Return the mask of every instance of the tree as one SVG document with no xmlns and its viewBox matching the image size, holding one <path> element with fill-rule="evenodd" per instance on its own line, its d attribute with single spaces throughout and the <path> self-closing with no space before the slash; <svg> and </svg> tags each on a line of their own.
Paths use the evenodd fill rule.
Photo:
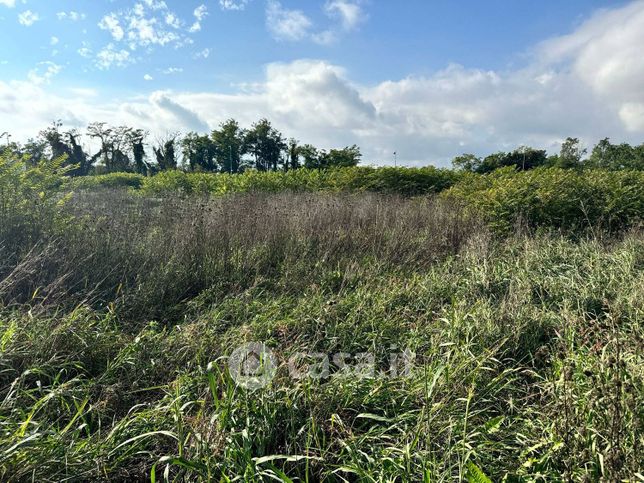
<svg viewBox="0 0 644 483">
<path fill-rule="evenodd" d="M 605 138 L 594 147 L 590 156 L 588 164 L 593 167 L 613 170 L 624 169 L 644 170 L 644 144 L 634 147 L 627 143 L 622 143 L 618 145 L 610 143 L 609 138 Z"/>
<path fill-rule="evenodd" d="M 489 155 L 484 158 L 481 163 L 474 166 L 474 172 L 481 174 L 489 173 L 499 168 L 512 166 L 519 170 L 529 170 L 546 165 L 548 158 L 545 150 L 538 150 L 527 146 L 523 146 L 509 153 L 504 152 L 500 152 Z"/>
<path fill-rule="evenodd" d="M 211 172 L 218 170 L 217 157 L 217 149 L 215 144 L 211 138 L 207 135 L 200 135 L 194 132 L 189 132 L 181 141 L 181 145 L 183 157 L 188 163 L 190 171 L 204 171 Z"/>
<path fill-rule="evenodd" d="M 502 161 L 502 166 L 514 166 L 520 170 L 530 170 L 547 164 L 547 152 L 544 150 L 539 150 L 526 146 L 522 146 L 510 153 L 508 153 Z"/>
<path fill-rule="evenodd" d="M 301 156 L 304 161 L 303 163 L 305 168 L 310 169 L 321 169 L 320 160 L 320 156 L 318 150 L 313 146 L 309 144 L 304 145 L 299 147 L 298 152 L 299 156 Z"/>
<path fill-rule="evenodd" d="M 285 170 L 291 169 L 294 170 L 300 168 L 300 148 L 297 140 L 291 138 L 288 142 L 288 163 L 285 163 Z"/>
<path fill-rule="evenodd" d="M 171 133 L 162 138 L 158 139 L 157 144 L 153 149 L 157 163 L 157 168 L 162 171 L 176 169 L 178 165 L 176 154 L 176 145 L 178 137 L 179 137 L 177 133 Z"/>
<path fill-rule="evenodd" d="M 323 169 L 338 167 L 350 167 L 358 165 L 362 156 L 359 148 L 356 144 L 352 146 L 341 149 L 332 149 L 328 152 L 323 151 L 319 157 L 320 161 L 319 163 Z"/>
<path fill-rule="evenodd" d="M 68 173 L 72 176 L 78 175 L 83 176 L 89 175 L 92 165 L 90 159 L 84 151 L 82 147 L 78 142 L 80 135 L 74 130 L 70 130 L 65 133 L 69 153 L 68 156 L 68 163 L 77 167 Z"/>
<path fill-rule="evenodd" d="M 32 167 L 36 165 L 41 160 L 45 159 L 45 153 L 47 149 L 47 142 L 41 138 L 34 139 L 30 138 L 20 150 L 19 150 L 21 154 L 26 155 L 28 159 L 27 162 Z"/>
<path fill-rule="evenodd" d="M 582 167 L 582 160 L 587 151 L 588 150 L 580 148 L 580 142 L 578 138 L 568 137 L 562 144 L 561 149 L 555 166 L 566 169 L 578 168 Z"/>
<path fill-rule="evenodd" d="M 149 165 L 145 160 L 146 156 L 145 147 L 145 139 L 149 133 L 140 129 L 131 129 L 128 134 L 128 138 L 133 157 L 135 172 L 142 175 L 147 175 L 151 171 Z"/>
<path fill-rule="evenodd" d="M 100 149 L 91 159 L 92 164 L 100 160 L 105 171 L 109 173 L 116 172 L 126 172 L 133 171 L 133 167 L 130 159 L 127 153 L 130 151 L 130 138 L 132 129 L 125 126 L 114 128 L 107 127 L 106 123 L 100 122 L 89 124 L 87 131 L 89 136 L 100 141 Z"/>
<path fill-rule="evenodd" d="M 493 171 L 501 167 L 505 166 L 507 155 L 507 153 L 503 152 L 499 152 L 487 156 L 484 158 L 478 167 L 475 172 L 482 174 L 488 173 Z"/>
<path fill-rule="evenodd" d="M 473 154 L 463 154 L 458 156 L 453 159 L 452 164 L 455 169 L 462 170 L 470 172 L 477 172 L 480 167 L 482 163 L 482 159 L 478 157 Z"/>
<path fill-rule="evenodd" d="M 230 119 L 221 124 L 218 130 L 214 130 L 211 134 L 211 138 L 215 149 L 217 165 L 219 166 L 222 172 L 235 173 L 239 173 L 242 163 L 242 157 L 244 153 L 244 132 L 240 127 L 237 121 Z"/>
<path fill-rule="evenodd" d="M 65 132 L 61 132 L 62 122 L 59 120 L 53 122 L 51 126 L 43 130 L 39 133 L 39 137 L 49 152 L 50 159 L 57 159 L 62 157 L 66 157 L 64 165 L 73 167 L 66 172 L 69 176 L 88 175 L 92 164 L 85 152 L 78 142 L 79 135 L 76 130 L 70 130 Z M 30 147 L 34 152 L 30 154 L 37 154 L 39 158 L 43 158 L 45 154 L 45 150 L 41 151 L 40 146 L 32 143 Z"/>
<path fill-rule="evenodd" d="M 244 151 L 253 155 L 255 163 L 255 168 L 259 171 L 277 171 L 279 165 L 282 164 L 282 153 L 286 150 L 287 146 L 280 132 L 273 128 L 270 122 L 266 119 L 262 119 L 256 123 L 245 133 L 244 140 Z"/>
</svg>

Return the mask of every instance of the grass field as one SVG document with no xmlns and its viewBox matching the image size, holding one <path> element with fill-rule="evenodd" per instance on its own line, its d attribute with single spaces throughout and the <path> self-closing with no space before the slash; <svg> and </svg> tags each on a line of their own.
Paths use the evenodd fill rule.
<svg viewBox="0 0 644 483">
<path fill-rule="evenodd" d="M 244 193 L 220 197 L 143 195 L 117 190 L 80 191 L 66 198 L 56 190 L 37 186 L 33 205 L 21 205 L 21 217 L 5 206 L 0 229 L 0 480 L 6 481 L 124 480 L 183 481 L 480 481 L 642 480 L 644 453 L 644 238 L 636 226 L 637 206 L 620 230 L 566 233 L 530 227 L 530 223 L 505 224 L 502 231 L 453 197 L 406 197 L 365 193 Z M 256 389 L 242 387 L 231 371 L 226 357 L 247 342 L 264 342 L 274 355 L 277 367 L 271 382 Z M 297 377 L 288 363 L 301 353 L 327 355 L 330 359 L 327 377 Z M 391 370 L 392 354 L 408 354 L 408 372 Z M 359 370 L 363 353 L 373 355 L 374 374 Z"/>
</svg>

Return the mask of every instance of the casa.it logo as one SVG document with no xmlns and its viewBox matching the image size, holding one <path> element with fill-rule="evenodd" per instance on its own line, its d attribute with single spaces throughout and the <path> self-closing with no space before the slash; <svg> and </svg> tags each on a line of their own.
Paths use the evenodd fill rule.
<svg viewBox="0 0 644 483">
<path fill-rule="evenodd" d="M 264 343 L 256 342 L 251 342 L 237 348 L 231 355 L 228 362 L 229 372 L 236 384 L 246 389 L 253 390 L 259 389 L 268 385 L 276 375 L 278 365 L 276 357 L 270 349 Z"/>
</svg>

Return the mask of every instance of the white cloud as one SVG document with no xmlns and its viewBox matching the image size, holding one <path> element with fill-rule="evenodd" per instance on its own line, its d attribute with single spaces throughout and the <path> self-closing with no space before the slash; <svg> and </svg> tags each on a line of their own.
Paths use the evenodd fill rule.
<svg viewBox="0 0 644 483">
<path fill-rule="evenodd" d="M 180 28 L 182 23 L 180 19 L 173 13 L 170 13 L 166 14 L 165 19 L 166 24 L 176 29 Z"/>
<path fill-rule="evenodd" d="M 179 40 L 179 35 L 171 31 L 165 30 L 159 26 L 159 23 L 156 18 L 148 18 L 141 16 L 134 15 L 129 18 L 129 23 L 127 27 L 127 39 L 132 49 L 138 46 L 146 47 L 150 45 L 156 45 L 163 46 L 175 42 Z"/>
<path fill-rule="evenodd" d="M 80 13 L 76 11 L 64 12 L 66 11 L 61 11 L 56 14 L 57 18 L 60 20 L 64 20 L 77 21 L 82 20 L 86 18 L 86 14 L 84 13 Z"/>
<path fill-rule="evenodd" d="M 268 0 L 266 11 L 266 24 L 269 31 L 276 40 L 298 41 L 303 40 L 310 40 L 321 45 L 328 45 L 336 42 L 342 33 L 352 31 L 368 17 L 358 1 L 340 0 L 327 0 L 324 6 L 325 14 L 339 24 L 323 30 L 315 30 L 313 22 L 305 13 L 300 10 L 285 9 L 278 0 Z"/>
<path fill-rule="evenodd" d="M 291 10 L 283 8 L 279 1 L 275 0 L 268 0 L 266 15 L 266 20 L 267 28 L 277 40 L 283 40 L 296 41 L 301 40 L 307 37 L 313 25 L 312 21 L 300 10 Z"/>
<path fill-rule="evenodd" d="M 59 38 L 55 36 L 52 36 L 50 39 L 50 45 L 52 45 L 53 46 L 58 44 L 59 42 Z"/>
<path fill-rule="evenodd" d="M 123 67 L 134 62 L 130 55 L 129 51 L 123 49 L 119 50 L 112 44 L 109 44 L 96 54 L 95 64 L 98 68 L 104 70 L 111 68 L 112 66 Z"/>
<path fill-rule="evenodd" d="M 541 44 L 537 50 L 541 62 L 568 65 L 573 74 L 605 102 L 619 111 L 621 119 L 630 130 L 639 131 L 644 123 L 644 91 L 641 87 L 644 83 L 644 57 L 642 53 L 644 42 L 644 1 L 636 1 L 622 8 L 600 12 L 586 22 L 572 34 L 552 39 Z"/>
<path fill-rule="evenodd" d="M 244 10 L 250 0 L 219 0 L 219 3 L 222 10 Z"/>
<path fill-rule="evenodd" d="M 166 10 L 168 9 L 167 5 L 164 1 L 150 0 L 144 0 L 144 2 L 150 9 L 155 10 Z"/>
<path fill-rule="evenodd" d="M 206 48 L 202 50 L 196 53 L 195 53 L 193 57 L 196 59 L 202 58 L 203 59 L 207 59 L 210 55 L 211 52 L 209 48 Z"/>
<path fill-rule="evenodd" d="M 325 5 L 325 10 L 328 15 L 334 18 L 339 18 L 343 29 L 348 30 L 346 31 L 352 30 L 365 20 L 366 15 L 358 3 L 345 0 L 329 0 Z"/>
<path fill-rule="evenodd" d="M 196 19 L 200 21 L 202 20 L 208 15 L 207 8 L 204 4 L 202 4 L 195 9 L 193 13 Z"/>
<path fill-rule="evenodd" d="M 350 71 L 324 61 L 306 60 L 269 65 L 262 80 L 249 89 L 241 87 L 233 93 L 157 91 L 147 99 L 101 100 L 64 96 L 47 88 L 46 82 L 0 82 L 0 131 L 11 130 L 18 140 L 34 135 L 35 126 L 45 126 L 53 119 L 60 118 L 74 128 L 98 119 L 118 125 L 144 126 L 153 133 L 164 133 L 169 126 L 175 129 L 207 131 L 229 117 L 235 117 L 245 126 L 265 115 L 286 135 L 326 148 L 355 144 L 362 146 L 366 162 L 391 162 L 393 150 L 405 164 L 447 164 L 452 157 L 463 152 L 484 154 L 525 144 L 554 151 L 565 136 L 579 137 L 588 146 L 609 135 L 614 141 L 641 143 L 644 137 L 644 77 L 644 59 L 637 51 L 644 34 L 644 1 L 639 1 L 621 8 L 599 12 L 568 35 L 552 39 L 537 46 L 524 68 L 504 71 L 484 70 L 451 65 L 431 75 L 408 77 L 368 86 L 352 82 Z M 118 62 L 118 49 L 113 47 L 105 62 Z M 596 76 L 590 75 L 589 65 L 594 65 Z M 126 57 L 119 62 L 128 62 L 129 52 Z"/>
<path fill-rule="evenodd" d="M 31 11 L 31 10 L 27 10 L 18 15 L 18 19 L 20 24 L 28 27 L 32 25 L 37 21 L 41 19 L 38 14 Z"/>
<path fill-rule="evenodd" d="M 153 77 L 151 75 L 147 74 L 145 74 L 143 78 L 144 78 L 144 80 L 148 81 L 152 81 L 153 79 Z"/>
<path fill-rule="evenodd" d="M 169 67 L 169 68 L 162 70 L 162 73 L 166 75 L 169 75 L 178 73 L 182 73 L 184 70 L 183 68 Z"/>
<path fill-rule="evenodd" d="M 0 5 L 3 5 L 7 7 L 11 8 L 15 7 L 15 0 L 0 0 Z"/>
<path fill-rule="evenodd" d="M 194 17 L 195 17 L 195 21 L 192 25 L 189 30 L 191 32 L 197 32 L 201 30 L 201 23 L 204 18 L 208 15 L 207 7 L 202 4 L 195 9 L 193 13 Z"/>
<path fill-rule="evenodd" d="M 172 46 L 178 48 L 193 43 L 192 39 L 185 34 L 201 28 L 200 24 L 187 29 L 182 28 L 187 24 L 176 13 L 170 10 L 164 1 L 150 0 L 143 0 L 129 9 L 110 12 L 104 16 L 98 24 L 100 28 L 109 32 L 114 42 L 125 42 L 131 51 L 141 48 Z M 194 11 L 198 22 L 206 16 L 206 6 L 201 6 Z"/>
<path fill-rule="evenodd" d="M 36 85 L 49 84 L 52 78 L 62 71 L 62 67 L 50 61 L 49 61 L 39 63 L 37 67 L 31 70 L 28 74 L 28 78 L 32 83 Z"/>
<path fill-rule="evenodd" d="M 85 58 L 90 58 L 92 54 L 92 50 L 88 47 L 87 46 L 83 46 L 77 50 L 77 53 L 81 56 Z"/>
<path fill-rule="evenodd" d="M 119 20 L 116 14 L 112 13 L 111 14 L 104 16 L 101 20 L 98 25 L 100 29 L 109 31 L 112 36 L 114 40 L 119 41 L 123 39 L 124 35 L 124 31 L 120 24 Z"/>
</svg>

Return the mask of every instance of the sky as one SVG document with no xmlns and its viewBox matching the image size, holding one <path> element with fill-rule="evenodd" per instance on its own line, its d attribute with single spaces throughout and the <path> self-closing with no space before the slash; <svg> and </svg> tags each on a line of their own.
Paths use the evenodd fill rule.
<svg viewBox="0 0 644 483">
<path fill-rule="evenodd" d="M 615 142 L 644 143 L 644 1 L 544 0 L 537 2 L 509 0 L 133 0 L 0 0 L 0 132 L 11 131 L 12 140 L 24 141 L 59 118 L 66 127 L 83 129 L 90 122 L 99 121 L 147 129 L 152 139 L 170 132 L 208 132 L 230 117 L 247 126 L 265 116 L 288 137 L 323 148 L 360 145 L 366 164 L 392 164 L 394 151 L 400 164 L 448 166 L 453 157 L 462 153 L 482 155 L 527 145 L 555 152 L 567 136 L 579 137 L 588 148 L 606 136 Z"/>
</svg>

